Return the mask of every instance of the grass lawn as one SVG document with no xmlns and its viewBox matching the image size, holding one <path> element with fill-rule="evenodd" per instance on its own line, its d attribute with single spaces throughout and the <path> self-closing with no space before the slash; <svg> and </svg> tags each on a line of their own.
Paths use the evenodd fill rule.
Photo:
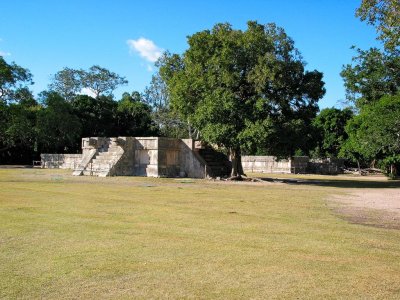
<svg viewBox="0 0 400 300">
<path fill-rule="evenodd" d="M 31 169 L 0 169 L 0 298 L 50 299 L 65 298 L 173 298 L 272 299 L 276 298 L 313 299 L 339 298 L 382 299 L 400 299 L 400 230 L 386 229 L 349 223 L 334 213 L 325 200 L 332 194 L 346 193 L 354 187 L 372 186 L 385 187 L 385 182 L 346 180 L 334 177 L 337 181 L 326 184 L 234 183 L 176 179 L 158 179 L 131 177 L 96 178 L 92 177 L 71 177 L 71 171 Z M 311 178 L 323 182 L 327 177 L 320 176 Z"/>
</svg>

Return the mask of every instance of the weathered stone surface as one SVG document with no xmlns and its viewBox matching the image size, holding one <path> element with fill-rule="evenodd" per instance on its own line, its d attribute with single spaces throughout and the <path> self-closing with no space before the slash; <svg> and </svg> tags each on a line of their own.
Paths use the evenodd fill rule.
<svg viewBox="0 0 400 300">
<path fill-rule="evenodd" d="M 277 160 L 277 158 L 273 156 L 242 156 L 242 164 L 244 172 L 270 173 L 291 173 L 291 160 Z"/>
<path fill-rule="evenodd" d="M 185 140 L 157 137 L 116 137 L 110 138 L 98 137 L 82 138 L 82 154 L 75 160 L 74 164 L 69 164 L 68 167 L 74 170 L 73 175 L 114 176 L 138 176 L 161 177 L 183 177 L 202 178 L 206 177 L 206 163 L 202 158 L 194 149 L 194 141 L 190 139 Z M 60 167 L 63 163 L 53 163 L 48 159 L 44 159 L 47 163 L 45 167 Z M 58 154 L 54 154 L 52 159 L 58 161 Z"/>
<path fill-rule="evenodd" d="M 44 168 L 52 168 L 71 169 L 75 169 L 78 165 L 82 159 L 82 154 L 41 154 L 41 167 Z"/>
<path fill-rule="evenodd" d="M 242 159 L 243 168 L 245 172 L 272 173 L 304 173 L 327 174 L 336 174 L 341 173 L 345 162 L 341 159 L 310 160 L 309 156 L 295 156 L 290 159 L 279 160 L 273 156 L 243 156 Z"/>
</svg>

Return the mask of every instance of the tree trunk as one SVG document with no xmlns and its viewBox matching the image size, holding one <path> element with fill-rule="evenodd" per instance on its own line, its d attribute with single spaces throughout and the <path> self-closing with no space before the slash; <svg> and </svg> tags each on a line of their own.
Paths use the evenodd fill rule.
<svg viewBox="0 0 400 300">
<path fill-rule="evenodd" d="M 192 129 L 189 122 L 188 121 L 187 128 L 188 126 L 188 131 L 189 139 L 192 139 Z"/>
<path fill-rule="evenodd" d="M 392 178 L 395 178 L 397 176 L 397 172 L 396 167 L 394 164 L 391 164 L 390 167 L 390 173 Z"/>
<path fill-rule="evenodd" d="M 241 175 L 245 175 L 243 169 L 241 159 L 241 153 L 240 148 L 230 148 L 230 158 L 232 165 L 231 177 L 240 177 Z"/>
<path fill-rule="evenodd" d="M 360 164 L 359 160 L 357 160 L 358 169 L 359 175 L 362 175 Z"/>
</svg>

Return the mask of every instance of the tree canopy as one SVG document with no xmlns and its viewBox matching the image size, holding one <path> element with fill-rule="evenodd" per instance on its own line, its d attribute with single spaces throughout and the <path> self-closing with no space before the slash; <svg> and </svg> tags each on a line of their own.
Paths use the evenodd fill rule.
<svg viewBox="0 0 400 300">
<path fill-rule="evenodd" d="M 357 49 L 357 56 L 353 57 L 353 63 L 345 65 L 340 75 L 343 77 L 346 90 L 346 97 L 359 108 L 360 108 L 364 105 L 372 103 L 378 100 L 385 95 L 394 95 L 399 91 L 400 85 L 400 58 L 398 55 L 385 53 L 376 48 L 372 48 L 368 50 Z"/>
<path fill-rule="evenodd" d="M 363 0 L 361 5 L 357 11 L 357 15 L 363 20 L 376 27 L 379 39 L 383 41 L 384 49 L 372 48 L 366 51 L 358 49 L 358 55 L 353 58 L 353 64 L 349 64 L 344 67 L 341 74 L 344 79 L 348 99 L 356 105 L 359 114 L 350 121 L 346 127 L 346 131 L 349 137 L 343 146 L 340 152 L 342 156 L 356 161 L 377 162 L 385 166 L 390 165 L 390 176 L 396 176 L 396 167 L 399 163 L 400 149 L 398 145 L 400 130 L 398 125 L 400 118 L 399 104 L 400 84 L 400 58 L 399 54 L 400 36 L 400 2 L 389 0 Z"/>
<path fill-rule="evenodd" d="M 392 96 L 385 96 L 375 103 L 364 107 L 360 114 L 353 118 L 346 127 L 346 131 L 349 137 L 341 151 L 341 155 L 357 161 L 362 160 L 372 161 L 373 160 L 381 160 L 384 165 L 390 167 L 390 172 L 393 176 L 397 174 L 395 166 L 400 164 L 400 94 Z"/>
<path fill-rule="evenodd" d="M 177 112 L 171 109 L 170 98 L 166 84 L 158 71 L 152 77 L 150 84 L 145 90 L 143 94 L 143 101 L 151 107 L 152 117 L 158 129 L 160 135 L 177 138 L 184 138 L 191 137 L 192 133 L 186 123 L 180 117 Z M 165 59 L 168 59 L 168 54 L 164 54 L 156 63 L 157 66 L 161 65 Z"/>
<path fill-rule="evenodd" d="M 397 0 L 362 0 L 361 6 L 357 9 L 356 14 L 363 21 L 367 21 L 368 24 L 375 26 L 378 34 L 378 39 L 383 41 L 385 48 L 390 51 L 398 51 L 400 43 L 400 2 Z"/>
<path fill-rule="evenodd" d="M 313 121 L 313 125 L 316 130 L 316 134 L 315 138 L 317 145 L 316 149 L 314 151 L 314 156 L 321 157 L 337 157 L 341 148 L 343 144 L 347 139 L 347 134 L 345 130 L 345 127 L 348 121 L 353 117 L 353 113 L 351 109 L 347 108 L 342 110 L 337 108 L 324 108 Z"/>
<path fill-rule="evenodd" d="M 292 39 L 287 36 L 283 29 L 273 24 L 262 25 L 255 22 L 248 22 L 247 31 L 233 29 L 230 24 L 217 24 L 210 30 L 202 31 L 188 37 L 189 49 L 182 55 L 170 55 L 160 68 L 161 75 L 166 82 L 171 99 L 171 105 L 190 124 L 198 130 L 204 140 L 229 148 L 233 164 L 233 175 L 240 174 L 240 155 L 241 145 L 250 149 L 257 147 L 266 147 L 271 154 L 290 155 L 299 147 L 299 141 L 304 141 L 304 128 L 310 124 L 318 109 L 318 100 L 324 95 L 325 91 L 321 73 L 317 71 L 306 71 L 304 62 Z M 284 141 L 281 136 L 291 136 Z"/>
<path fill-rule="evenodd" d="M 30 97 L 32 95 L 27 88 L 27 85 L 33 84 L 32 80 L 32 76 L 30 71 L 18 65 L 13 62 L 9 64 L 6 62 L 2 56 L 0 56 L 0 101 L 7 102 L 18 101 L 22 96 L 26 96 L 28 93 Z"/>
<path fill-rule="evenodd" d="M 113 92 L 118 86 L 127 84 L 128 82 L 125 78 L 120 76 L 117 74 L 97 65 L 93 65 L 89 70 L 65 68 L 54 75 L 52 82 L 49 86 L 49 89 L 58 93 L 66 100 L 70 101 L 79 94 L 86 93 L 92 94 L 94 98 L 98 98 L 101 96 L 111 96 Z"/>
</svg>

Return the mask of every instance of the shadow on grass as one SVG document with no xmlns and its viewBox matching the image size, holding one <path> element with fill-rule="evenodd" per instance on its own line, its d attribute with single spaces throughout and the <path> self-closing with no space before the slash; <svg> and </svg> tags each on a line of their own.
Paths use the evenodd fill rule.
<svg viewBox="0 0 400 300">
<path fill-rule="evenodd" d="M 262 178 L 258 178 L 264 181 L 275 182 L 280 182 L 288 184 L 301 185 L 307 185 L 322 186 L 342 188 L 400 188 L 400 180 L 390 180 L 386 181 L 372 180 L 365 180 L 349 179 L 345 180 L 337 179 L 329 180 L 331 179 L 306 179 L 284 178 L 273 178 L 266 177 Z"/>
</svg>

